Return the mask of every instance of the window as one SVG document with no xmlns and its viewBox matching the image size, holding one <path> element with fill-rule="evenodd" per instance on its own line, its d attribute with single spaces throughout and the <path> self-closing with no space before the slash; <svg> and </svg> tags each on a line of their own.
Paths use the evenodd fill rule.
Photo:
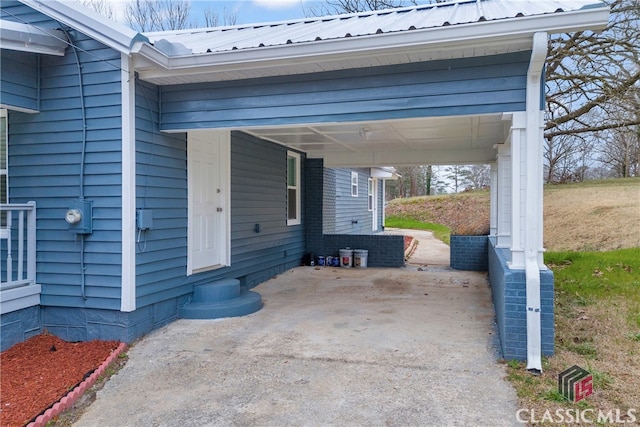
<svg viewBox="0 0 640 427">
<path fill-rule="evenodd" d="M 4 204 L 8 203 L 8 182 L 7 149 L 7 110 L 0 109 L 0 204 Z M 3 210 L 0 214 L 0 228 L 6 228 L 6 212 Z"/>
<path fill-rule="evenodd" d="M 351 172 L 351 193 L 352 197 L 358 197 L 358 173 L 356 172 Z"/>
<path fill-rule="evenodd" d="M 371 211 L 370 212 L 374 210 L 374 182 L 372 178 L 368 178 L 368 211 Z"/>
<path fill-rule="evenodd" d="M 301 223 L 300 218 L 300 155 L 296 153 L 287 151 L 287 225 L 296 225 Z"/>
</svg>

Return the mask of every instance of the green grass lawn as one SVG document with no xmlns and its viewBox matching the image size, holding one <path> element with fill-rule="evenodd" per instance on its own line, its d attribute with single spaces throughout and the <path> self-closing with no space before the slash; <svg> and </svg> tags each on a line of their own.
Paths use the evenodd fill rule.
<svg viewBox="0 0 640 427">
<path fill-rule="evenodd" d="M 393 216 L 385 218 L 385 227 L 405 229 L 424 230 L 433 232 L 434 237 L 449 245 L 450 240 L 450 230 L 448 227 L 438 224 L 420 221 L 409 217 Z"/>
</svg>

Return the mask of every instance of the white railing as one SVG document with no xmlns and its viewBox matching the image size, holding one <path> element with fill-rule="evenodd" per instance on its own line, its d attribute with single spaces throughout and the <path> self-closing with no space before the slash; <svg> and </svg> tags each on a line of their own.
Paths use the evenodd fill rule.
<svg viewBox="0 0 640 427">
<path fill-rule="evenodd" d="M 25 204 L 0 204 L 0 212 L 2 212 L 2 223 L 0 227 L 0 290 L 2 291 L 36 284 L 36 203 L 32 201 Z"/>
</svg>

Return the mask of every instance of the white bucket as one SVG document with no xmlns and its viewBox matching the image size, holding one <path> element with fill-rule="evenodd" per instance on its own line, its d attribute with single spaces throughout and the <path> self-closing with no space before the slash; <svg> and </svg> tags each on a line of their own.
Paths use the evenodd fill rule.
<svg viewBox="0 0 640 427">
<path fill-rule="evenodd" d="M 368 250 L 359 249 L 355 249 L 353 252 L 353 263 L 354 267 L 359 268 L 367 268 Z"/>
<path fill-rule="evenodd" d="M 339 250 L 340 262 L 340 266 L 349 268 L 352 266 L 353 250 L 349 249 L 341 249 Z"/>
</svg>

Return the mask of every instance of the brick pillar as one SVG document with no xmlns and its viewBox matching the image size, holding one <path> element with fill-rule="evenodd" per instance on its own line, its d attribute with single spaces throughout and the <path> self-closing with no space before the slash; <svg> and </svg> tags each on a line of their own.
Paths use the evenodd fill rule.
<svg viewBox="0 0 640 427">
<path fill-rule="evenodd" d="M 323 159 L 305 159 L 305 190 L 304 194 L 305 226 L 305 240 L 306 252 L 314 252 L 316 255 L 324 253 L 323 234 L 323 198 L 324 174 Z"/>
</svg>

